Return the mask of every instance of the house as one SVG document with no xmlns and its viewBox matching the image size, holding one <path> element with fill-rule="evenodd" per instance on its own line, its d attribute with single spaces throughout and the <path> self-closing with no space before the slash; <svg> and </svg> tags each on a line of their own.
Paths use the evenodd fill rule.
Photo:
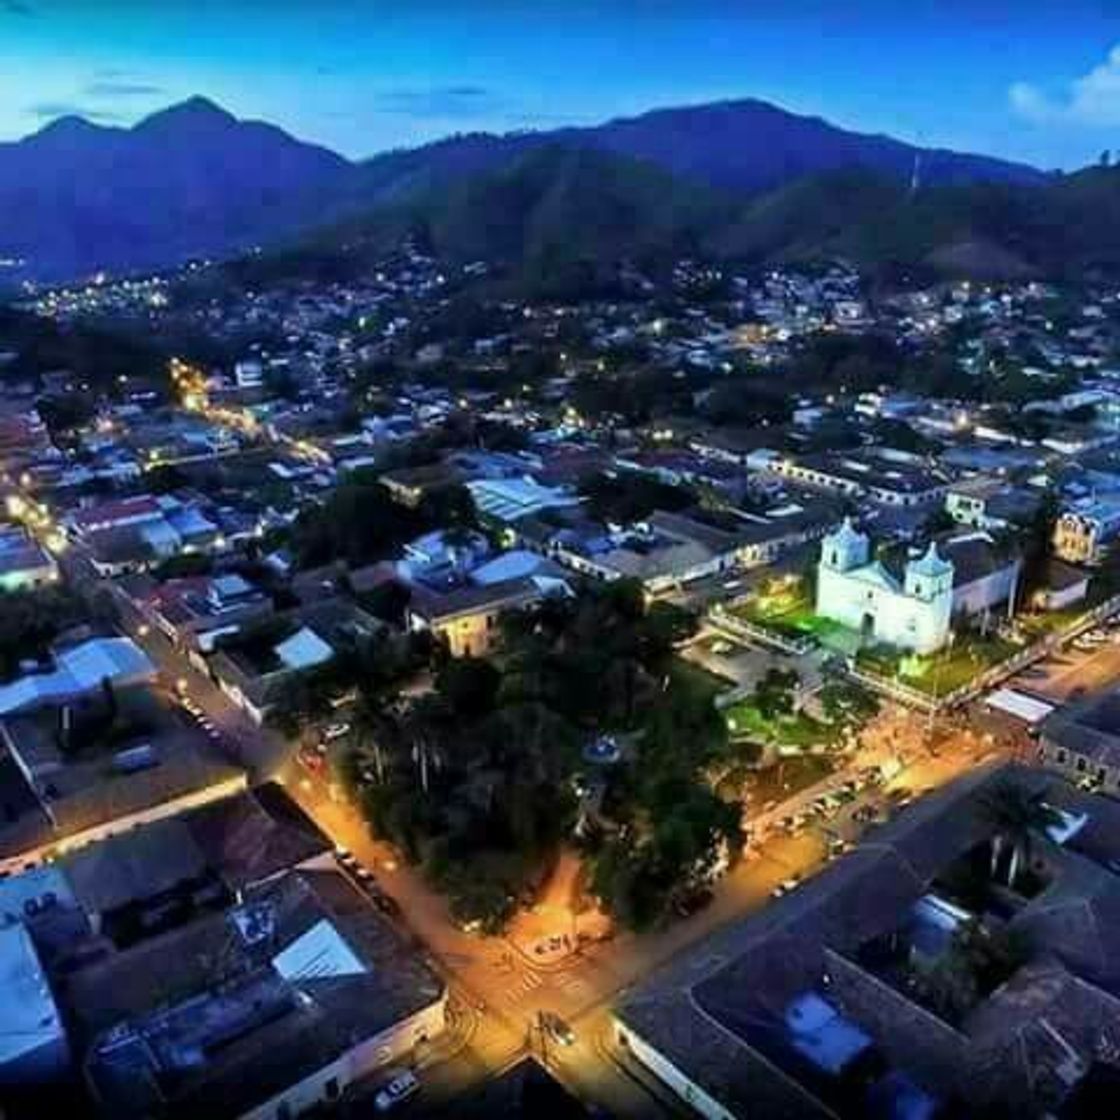
<svg viewBox="0 0 1120 1120">
<path fill-rule="evenodd" d="M 951 485 L 945 494 L 945 511 L 959 524 L 987 530 L 999 530 L 1027 522 L 1041 505 L 1041 495 L 992 477 L 977 476 Z"/>
<path fill-rule="evenodd" d="M 118 690 L 148 685 L 155 681 L 158 671 L 145 653 L 130 639 L 120 637 L 91 639 L 56 651 L 53 669 L 26 674 L 0 687 L 0 716 L 76 702 L 99 691 L 109 682 Z"/>
<path fill-rule="evenodd" d="M 1054 550 L 1059 559 L 1072 564 L 1093 564 L 1099 562 L 1104 552 L 1120 531 L 1120 493 L 1109 493 L 1096 496 L 1088 496 L 1077 499 L 1064 508 L 1055 523 L 1053 537 Z"/>
<path fill-rule="evenodd" d="M 1087 572 L 1057 560 L 1051 560 L 1047 567 L 1045 584 L 1032 594 L 1031 604 L 1036 610 L 1053 611 L 1066 610 L 1085 600 L 1088 594 L 1090 578 Z"/>
<path fill-rule="evenodd" d="M 235 633 L 244 625 L 266 618 L 274 612 L 272 598 L 239 575 L 231 573 L 212 577 L 206 576 L 170 580 L 140 595 L 138 605 L 153 626 L 157 627 L 178 648 L 204 653 L 212 652 L 219 637 Z"/>
<path fill-rule="evenodd" d="M 86 549 L 91 562 L 100 575 L 112 577 L 145 569 L 181 553 L 219 550 L 227 545 L 218 527 L 194 502 L 184 502 L 170 495 L 158 496 L 140 495 L 73 510 L 62 518 L 62 523 L 73 541 Z"/>
<path fill-rule="evenodd" d="M 257 629 L 225 638 L 211 662 L 211 673 L 221 690 L 256 723 L 263 724 L 270 710 L 299 677 L 330 662 L 334 656 L 334 649 L 315 630 L 294 620 L 282 620 L 276 634 Z"/>
<path fill-rule="evenodd" d="M 0 983 L 6 996 L 0 1003 L 0 1096 L 19 1091 L 27 1092 L 64 1077 L 69 1067 L 69 1054 L 64 1026 L 34 942 L 22 919 L 24 911 L 20 909 L 17 917 L 0 925 Z"/>
<path fill-rule="evenodd" d="M 749 457 L 748 465 L 753 469 L 763 471 L 814 490 L 832 493 L 856 499 L 863 498 L 887 507 L 905 508 L 929 505 L 944 499 L 951 478 L 939 467 L 911 454 L 884 448 L 876 450 L 865 450 L 811 452 L 800 456 L 760 450 Z"/>
<path fill-rule="evenodd" d="M 183 717 L 178 707 L 157 691 L 119 676 L 115 687 L 104 688 L 101 657 L 82 664 L 94 670 L 81 690 L 69 688 L 0 720 L 0 873 L 18 870 L 92 842 L 239 792 L 246 786 L 246 775 L 219 755 L 203 732 Z"/>
<path fill-rule="evenodd" d="M 1117 807 L 1107 799 L 1085 795 L 1032 769 L 1006 766 L 971 773 L 905 810 L 865 845 L 827 867 L 779 900 L 708 937 L 626 994 L 614 1013 L 618 1045 L 701 1115 L 716 1120 L 753 1116 L 833 1120 L 837 1117 L 971 1115 L 992 1111 L 1055 1116 L 1101 1064 L 1113 1064 L 1120 1033 L 1116 924 L 1110 916 L 1119 902 Z M 1016 789 L 1049 805 L 1057 821 L 1027 859 L 999 833 L 986 804 Z M 971 940 L 1025 946 L 951 999 L 940 999 L 935 978 L 962 956 Z"/>
<path fill-rule="evenodd" d="M 420 579 L 430 582 L 446 579 L 453 580 L 461 573 L 475 567 L 489 555 L 491 550 L 488 540 L 480 533 L 472 532 L 454 534 L 443 530 L 436 530 L 406 544 L 403 558 L 395 565 L 403 580 Z"/>
<path fill-rule="evenodd" d="M 57 582 L 59 573 L 55 560 L 22 527 L 11 525 L 0 525 L 0 592 L 7 592 L 38 589 Z"/>
<path fill-rule="evenodd" d="M 923 554 L 902 558 L 871 557 L 871 540 L 846 520 L 836 532 L 823 538 L 818 568 L 816 612 L 823 617 L 833 619 L 862 634 L 869 641 L 885 643 L 925 654 L 941 648 L 949 639 L 953 619 L 985 615 L 1002 603 L 1012 604 L 1020 568 L 1019 558 L 1002 558 L 990 537 L 978 532 L 931 541 Z"/>
<path fill-rule="evenodd" d="M 1042 765 L 1076 783 L 1084 782 L 1113 795 L 1120 795 L 1120 688 L 1107 687 L 1060 707 L 1043 720 L 1038 729 L 1039 759 Z"/>
<path fill-rule="evenodd" d="M 503 613 L 525 609 L 551 596 L 571 594 L 567 584 L 556 575 L 520 575 L 496 582 L 464 583 L 443 593 L 421 585 L 414 586 L 406 614 L 409 629 L 416 631 L 429 630 L 446 642 L 452 656 L 484 656 L 492 650 L 499 638 L 498 622 Z"/>
<path fill-rule="evenodd" d="M 498 525 L 511 526 L 515 531 L 517 522 L 547 510 L 558 509 L 578 505 L 581 499 L 566 488 L 545 486 L 526 476 L 513 478 L 503 477 L 476 479 L 466 484 L 480 516 Z"/>
<path fill-rule="evenodd" d="M 418 1045 L 437 1038 L 445 1028 L 446 986 L 356 887 L 336 869 L 296 870 L 245 892 L 237 903 L 100 957 L 59 977 L 58 986 L 88 1089 L 100 1111 L 119 1119 L 219 1115 L 240 1120 L 276 1120 L 337 1103 L 353 1083 L 408 1058 Z"/>
<path fill-rule="evenodd" d="M 84 912 L 93 934 L 123 948 L 235 903 L 237 898 L 293 870 L 333 866 L 333 844 L 288 796 L 281 785 L 265 784 L 116 834 L 62 855 L 53 865 L 63 874 L 69 893 Z"/>
<path fill-rule="evenodd" d="M 453 465 L 445 462 L 389 470 L 381 474 L 379 481 L 398 503 L 409 508 L 418 508 L 427 496 L 460 484 L 462 480 L 462 472 Z"/>
<path fill-rule="evenodd" d="M 219 639 L 209 663 L 210 674 L 220 689 L 256 723 L 262 724 L 291 688 L 313 676 L 332 662 L 340 650 L 367 645 L 380 639 L 385 634 L 386 626 L 352 602 L 335 597 L 323 597 L 287 614 L 274 616 Z"/>
</svg>

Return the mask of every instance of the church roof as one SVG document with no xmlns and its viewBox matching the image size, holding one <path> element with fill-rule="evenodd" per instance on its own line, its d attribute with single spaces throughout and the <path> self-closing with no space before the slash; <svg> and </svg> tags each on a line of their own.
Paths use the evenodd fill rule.
<svg viewBox="0 0 1120 1120">
<path fill-rule="evenodd" d="M 913 574 L 932 578 L 936 578 L 953 572 L 953 564 L 940 556 L 937 550 L 936 543 L 931 541 L 926 552 L 920 559 L 912 561 L 908 564 L 908 570 Z"/>
<path fill-rule="evenodd" d="M 898 592 L 900 588 L 899 582 L 878 559 L 870 563 L 847 573 L 848 577 L 861 583 L 870 584 L 892 592 Z"/>
<path fill-rule="evenodd" d="M 840 527 L 828 536 L 827 540 L 830 544 L 839 545 L 865 544 L 869 542 L 867 536 L 855 529 L 849 517 L 845 517 Z"/>
</svg>

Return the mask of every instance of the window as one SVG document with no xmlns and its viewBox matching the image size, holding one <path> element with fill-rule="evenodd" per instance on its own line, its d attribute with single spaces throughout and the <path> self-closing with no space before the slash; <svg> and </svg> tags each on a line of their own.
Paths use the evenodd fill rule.
<svg viewBox="0 0 1120 1120">
<path fill-rule="evenodd" d="M 1068 756 L 1067 750 L 1063 749 L 1058 749 L 1056 757 L 1058 763 L 1062 764 L 1066 763 Z"/>
<path fill-rule="evenodd" d="M 338 1099 L 340 1092 L 338 1080 L 336 1077 L 332 1077 L 325 1083 L 325 1095 L 328 1100 L 333 1101 Z"/>
<path fill-rule="evenodd" d="M 1084 772 L 1087 768 L 1087 760 L 1083 757 L 1079 757 L 1077 760 L 1076 767 L 1079 772 Z"/>
</svg>

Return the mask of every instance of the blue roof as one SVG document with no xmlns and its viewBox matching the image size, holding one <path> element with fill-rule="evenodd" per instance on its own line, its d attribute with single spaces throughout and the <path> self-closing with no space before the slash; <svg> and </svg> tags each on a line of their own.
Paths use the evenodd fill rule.
<svg viewBox="0 0 1120 1120">
<path fill-rule="evenodd" d="M 511 550 L 500 555 L 474 569 L 470 574 L 471 581 L 476 584 L 486 586 L 534 574 L 542 566 L 542 557 L 527 550 Z"/>
<path fill-rule="evenodd" d="M 47 1045 L 60 1043 L 66 1038 L 61 1019 L 29 933 L 21 922 L 0 928 L 0 988 L 6 996 L 0 1004 L 0 1068 Z"/>
<path fill-rule="evenodd" d="M 872 1087 L 868 1095 L 869 1115 L 886 1120 L 932 1120 L 938 1109 L 939 1101 L 919 1087 L 905 1074 L 899 1071 L 892 1071 Z"/>
<path fill-rule="evenodd" d="M 839 1074 L 856 1058 L 871 1047 L 871 1039 L 852 1022 L 842 1017 L 831 1004 L 814 992 L 807 992 L 793 1000 L 786 1009 L 783 1018 L 789 1033 L 789 1040 L 795 1050 L 818 1068 L 832 1074 Z"/>
</svg>

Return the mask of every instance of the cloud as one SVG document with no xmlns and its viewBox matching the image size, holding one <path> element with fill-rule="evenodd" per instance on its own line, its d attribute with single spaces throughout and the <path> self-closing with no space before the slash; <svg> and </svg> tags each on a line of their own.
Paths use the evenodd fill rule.
<svg viewBox="0 0 1120 1120">
<path fill-rule="evenodd" d="M 466 119 L 487 116 L 504 107 L 503 99 L 484 87 L 464 85 L 422 89 L 400 89 L 383 91 L 374 95 L 374 103 L 380 111 L 419 118 Z"/>
<path fill-rule="evenodd" d="M 3 14 L 25 18 L 36 16 L 36 10 L 24 0 L 0 0 L 0 14 Z"/>
<path fill-rule="evenodd" d="M 1016 82 L 1009 88 L 1009 100 L 1012 108 L 1019 116 L 1038 124 L 1067 124 L 1097 127 L 1120 127 L 1120 45 L 1116 45 L 1109 53 L 1105 60 L 1085 74 L 1070 82 L 1068 88 L 1054 95 L 1029 82 Z"/>
<path fill-rule="evenodd" d="M 128 98 L 161 96 L 166 92 L 161 86 L 147 82 L 120 77 L 108 78 L 102 77 L 87 84 L 84 91 L 86 95 L 98 98 Z"/>
<path fill-rule="evenodd" d="M 123 118 L 117 113 L 74 102 L 47 101 L 35 103 L 26 107 L 24 114 L 42 120 L 52 120 L 62 117 L 78 116 L 90 121 L 109 124 L 121 122 Z"/>
</svg>

